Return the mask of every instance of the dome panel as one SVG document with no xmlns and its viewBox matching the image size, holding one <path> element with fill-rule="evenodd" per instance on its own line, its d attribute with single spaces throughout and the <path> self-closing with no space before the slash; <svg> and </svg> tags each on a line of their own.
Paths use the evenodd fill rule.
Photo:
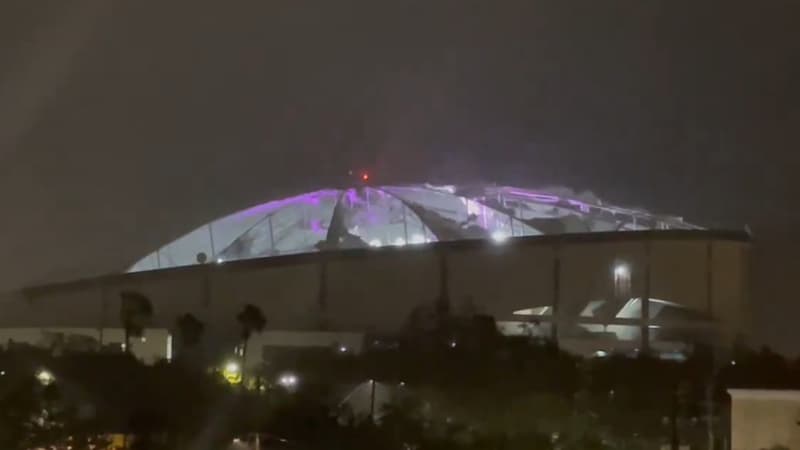
<svg viewBox="0 0 800 450">
<path fill-rule="evenodd" d="M 294 204 L 278 211 L 271 216 L 272 221 L 274 254 L 290 254 L 316 251 L 321 242 L 326 240 L 327 235 L 333 213 L 340 196 L 339 191 L 326 191 L 313 201 Z"/>
<path fill-rule="evenodd" d="M 359 238 L 363 246 L 379 247 L 384 246 L 400 246 L 408 244 L 432 242 L 436 241 L 436 237 L 417 215 L 398 198 L 381 189 L 366 188 L 354 188 L 346 190 L 341 205 L 344 225 L 350 235 Z"/>
<path fill-rule="evenodd" d="M 553 234 L 654 229 L 699 229 L 677 217 L 653 215 L 645 211 L 621 208 L 605 204 L 589 193 L 577 195 L 564 187 L 541 191 L 503 186 L 436 186 L 428 184 L 390 186 L 361 186 L 344 190 L 326 189 L 264 203 L 215 220 L 195 229 L 142 258 L 128 270 L 132 272 L 196 264 L 202 262 L 223 262 L 242 259 L 349 248 L 391 246 L 448 240 L 481 239 L 503 240 L 510 237 Z"/>
<path fill-rule="evenodd" d="M 325 190 L 292 198 L 291 200 L 268 212 L 256 223 L 231 242 L 220 254 L 220 262 L 241 259 L 316 251 L 321 241 L 325 241 L 333 213 L 340 195 L 338 190 Z"/>
</svg>

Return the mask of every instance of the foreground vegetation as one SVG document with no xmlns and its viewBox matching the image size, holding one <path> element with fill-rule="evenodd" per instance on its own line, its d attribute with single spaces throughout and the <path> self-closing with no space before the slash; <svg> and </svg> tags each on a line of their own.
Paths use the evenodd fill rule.
<svg viewBox="0 0 800 450">
<path fill-rule="evenodd" d="M 175 328 L 183 347 L 176 360 L 145 367 L 127 353 L 63 353 L 25 348 L 0 352 L 0 448 L 11 450 L 59 445 L 76 450 L 106 448 L 105 436 L 115 433 L 132 437 L 121 444 L 132 449 L 218 449 L 257 444 L 262 448 L 295 447 L 314 449 L 531 449 L 654 448 L 660 445 L 692 444 L 693 448 L 705 448 L 711 438 L 719 449 L 727 433 L 727 387 L 800 387 L 800 365 L 766 350 L 756 352 L 740 349 L 725 356 L 699 350 L 687 362 L 669 362 L 642 356 L 635 358 L 611 357 L 586 360 L 565 354 L 543 340 L 501 337 L 490 317 L 448 317 L 427 328 L 414 326 L 389 341 L 368 343 L 360 354 L 338 347 L 273 353 L 257 369 L 248 371 L 243 383 L 231 385 L 219 372 L 187 356 L 202 339 L 202 324 L 184 315 Z M 241 326 L 243 343 L 265 328 L 266 320 L 258 311 L 246 310 L 235 319 Z M 354 387 L 367 382 L 367 413 L 344 400 Z M 133 324 L 132 337 L 144 326 L 129 310 L 122 320 Z M 290 386 L 279 382 L 289 372 L 298 381 Z"/>
</svg>

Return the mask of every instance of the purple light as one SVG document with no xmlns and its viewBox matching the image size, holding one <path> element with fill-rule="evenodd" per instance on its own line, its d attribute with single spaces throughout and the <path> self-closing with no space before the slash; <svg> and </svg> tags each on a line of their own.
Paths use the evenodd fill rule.
<svg viewBox="0 0 800 450">
<path fill-rule="evenodd" d="M 552 195 L 544 194 L 531 194 L 531 198 L 544 203 L 558 203 L 560 200 L 560 198 L 556 196 Z"/>
<path fill-rule="evenodd" d="M 355 190 L 356 189 L 351 188 L 346 191 L 347 200 L 350 207 L 353 207 L 357 202 L 358 204 L 358 196 Z"/>
<path fill-rule="evenodd" d="M 310 227 L 312 231 L 313 232 L 317 234 L 322 234 L 325 232 L 321 224 L 321 220 L 319 219 L 312 219 L 310 222 Z"/>
</svg>

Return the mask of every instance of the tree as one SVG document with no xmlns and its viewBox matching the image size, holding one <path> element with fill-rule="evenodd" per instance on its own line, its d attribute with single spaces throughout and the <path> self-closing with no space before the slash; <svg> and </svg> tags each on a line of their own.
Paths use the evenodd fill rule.
<svg viewBox="0 0 800 450">
<path fill-rule="evenodd" d="M 196 346 L 200 341 L 205 327 L 204 323 L 191 314 L 187 313 L 179 317 L 176 321 L 176 326 L 181 343 L 181 349 L 184 350 Z"/>
<path fill-rule="evenodd" d="M 10 381 L 10 377 L 4 377 L 4 383 L 0 386 L 2 394 L 0 398 L 0 447 L 10 449 L 23 448 L 23 444 L 27 444 L 37 424 L 35 420 L 36 414 L 40 412 L 42 408 L 36 392 L 36 381 L 31 375 L 22 379 Z"/>
<path fill-rule="evenodd" d="M 84 450 L 91 438 L 97 443 L 103 441 L 96 438 L 97 433 L 90 432 L 90 426 L 86 421 L 79 418 L 74 404 L 69 403 L 56 383 L 44 385 L 31 374 L 17 374 L 17 376 L 3 376 L 3 381 L 0 385 L 0 449 L 9 450 L 36 448 L 65 448 L 68 441 L 70 447 L 76 450 Z"/>
<path fill-rule="evenodd" d="M 264 329 L 267 323 L 267 320 L 261 310 L 257 306 L 250 304 L 246 304 L 242 310 L 237 314 L 236 318 L 241 328 L 241 353 L 242 365 L 244 366 L 246 359 L 246 355 L 248 342 L 253 333 L 261 333 Z"/>
<path fill-rule="evenodd" d="M 125 333 L 124 338 L 125 352 L 130 354 L 130 337 L 141 337 L 145 327 L 149 322 L 153 315 L 153 307 L 148 297 L 136 291 L 124 291 L 120 293 L 121 302 L 120 313 L 120 319 Z"/>
</svg>

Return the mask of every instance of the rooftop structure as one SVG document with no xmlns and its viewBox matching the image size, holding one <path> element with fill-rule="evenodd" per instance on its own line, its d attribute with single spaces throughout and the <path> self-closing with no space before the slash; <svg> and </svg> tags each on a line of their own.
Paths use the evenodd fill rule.
<svg viewBox="0 0 800 450">
<path fill-rule="evenodd" d="M 606 204 L 591 194 L 576 194 L 565 188 L 534 190 L 492 185 L 470 186 L 436 186 L 427 184 L 388 186 L 363 186 L 346 189 L 325 189 L 264 203 L 210 222 L 157 249 L 134 264 L 128 271 L 135 272 L 198 264 L 340 249 L 416 245 L 433 242 L 472 239 L 490 239 L 501 241 L 511 237 L 576 233 L 668 229 L 700 229 L 678 217 L 655 215 L 643 210 L 622 208 Z"/>
</svg>

